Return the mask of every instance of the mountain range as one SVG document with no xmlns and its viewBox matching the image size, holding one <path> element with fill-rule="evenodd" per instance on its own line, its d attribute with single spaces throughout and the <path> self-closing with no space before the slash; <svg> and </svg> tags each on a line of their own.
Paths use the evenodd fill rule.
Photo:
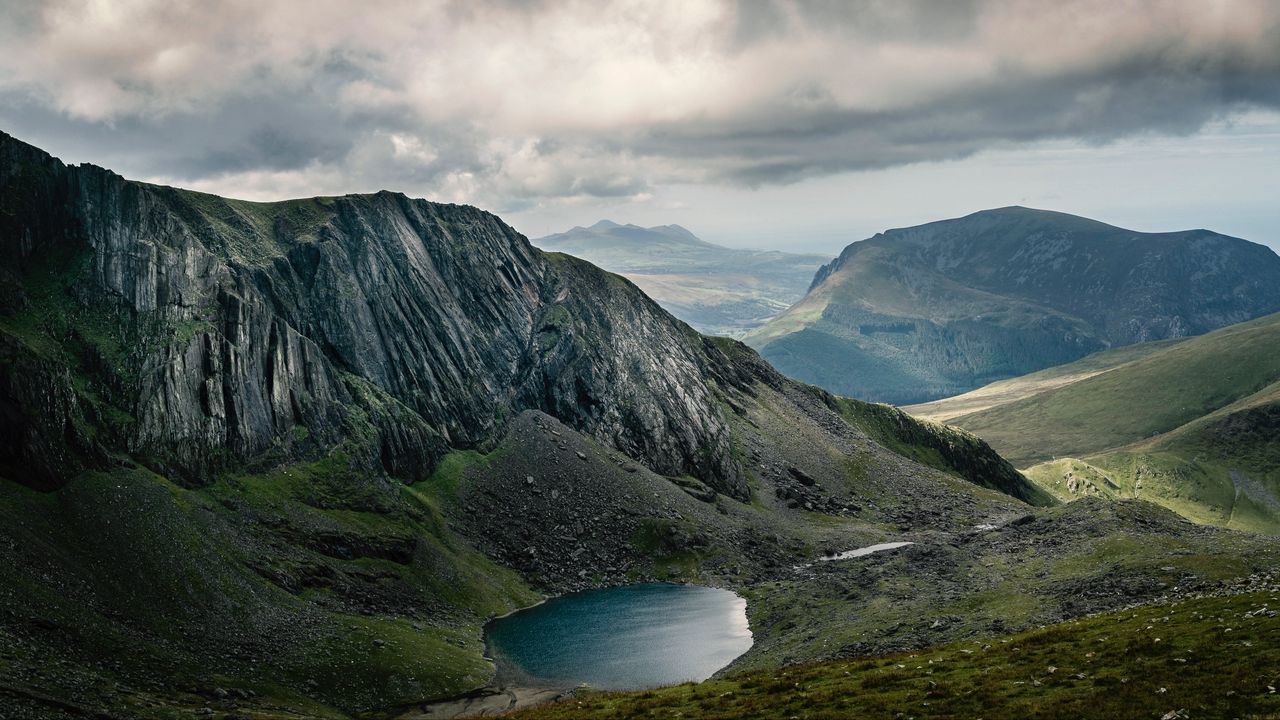
<svg viewBox="0 0 1280 720">
<path fill-rule="evenodd" d="M 0 135 L 0 694 L 6 717 L 275 718 L 430 717 L 422 703 L 480 690 L 494 677 L 482 636 L 488 619 L 568 591 L 645 581 L 695 582 L 738 590 L 745 598 L 754 644 L 724 672 L 777 671 L 786 666 L 998 637 L 1096 612 L 1248 583 L 1280 562 L 1272 539 L 1192 524 L 1151 503 L 1093 498 L 1061 504 L 972 434 L 789 380 L 739 341 L 701 336 L 625 280 L 565 254 L 541 252 L 490 212 L 384 192 L 258 204 L 134 181 L 91 165 L 70 166 L 8 135 Z M 887 541 L 915 543 L 885 555 L 817 563 L 820 557 Z"/>
<path fill-rule="evenodd" d="M 1142 342 L 1195 335 L 1280 310 L 1280 257 L 1264 246 L 1204 230 L 1146 234 L 1067 214 L 1011 206 L 905 229 L 893 229 L 851 245 L 818 272 L 805 298 L 744 338 L 781 372 L 839 394 L 898 404 L 918 403 L 963 393 L 994 381 L 1070 362 L 1096 351 Z"/>
<path fill-rule="evenodd" d="M 825 256 L 729 248 L 705 242 L 677 224 L 645 228 L 602 220 L 589 227 L 576 227 L 566 232 L 546 236 L 532 241 L 537 247 L 576 256 L 629 279 L 665 309 L 705 334 L 739 337 L 791 306 L 802 297 L 815 272 L 829 259 Z"/>
</svg>

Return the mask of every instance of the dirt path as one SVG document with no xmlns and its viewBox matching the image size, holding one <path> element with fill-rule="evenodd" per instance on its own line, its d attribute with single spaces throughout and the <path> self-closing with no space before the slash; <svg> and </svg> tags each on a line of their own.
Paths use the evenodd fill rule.
<svg viewBox="0 0 1280 720">
<path fill-rule="evenodd" d="M 509 687 L 505 688 L 485 688 L 458 698 L 417 706 L 395 716 L 395 720 L 423 720 L 441 718 L 491 717 L 516 709 L 530 707 L 554 701 L 566 696 L 570 692 L 564 689 Z"/>
</svg>

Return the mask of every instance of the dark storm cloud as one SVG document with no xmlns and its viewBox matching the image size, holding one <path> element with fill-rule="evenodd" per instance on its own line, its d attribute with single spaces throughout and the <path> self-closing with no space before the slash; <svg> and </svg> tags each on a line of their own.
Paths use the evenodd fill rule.
<svg viewBox="0 0 1280 720">
<path fill-rule="evenodd" d="M 726 3 L 713 0 L 645 3 L 391 2 L 363 15 L 344 2 L 256 3 L 236 1 L 189 3 L 15 2 L 0 13 L 0 121 L 5 129 L 76 160 L 92 160 L 138 176 L 244 195 L 268 196 L 390 187 L 501 208 L 584 197 L 642 196 L 658 184 L 681 182 L 762 185 L 833 173 L 963 157 L 985 149 L 1060 138 L 1099 142 L 1152 133 L 1186 134 L 1245 109 L 1280 107 L 1280 5 L 1268 2 L 890 2 L 879 0 Z"/>
<path fill-rule="evenodd" d="M 882 111 L 865 111 L 831 106 L 791 110 L 718 124 L 670 124 L 655 128 L 636 143 L 641 152 L 660 156 L 684 155 L 719 164 L 719 176 L 751 185 L 790 181 L 804 177 L 848 170 L 875 169 L 916 162 L 959 158 L 999 144 L 1063 138 L 1105 142 L 1144 132 L 1191 134 L 1208 122 L 1250 107 L 1280 107 L 1280 53 L 1270 58 L 1243 57 L 1224 47 L 1222 53 L 1172 62 L 1156 48 L 1100 67 L 1048 77 L 1032 77 L 1010 70 L 988 84 L 951 92 L 940 92 L 910 106 Z"/>
</svg>

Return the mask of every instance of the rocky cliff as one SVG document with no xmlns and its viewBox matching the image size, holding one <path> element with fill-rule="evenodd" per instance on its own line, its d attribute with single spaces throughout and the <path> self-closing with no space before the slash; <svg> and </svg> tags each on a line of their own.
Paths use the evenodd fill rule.
<svg viewBox="0 0 1280 720">
<path fill-rule="evenodd" d="M 508 417 L 525 409 L 544 410 L 667 475 L 693 474 L 725 493 L 745 494 L 741 471 L 727 450 L 726 424 L 709 378 L 724 357 L 625 281 L 570 258 L 544 255 L 496 217 L 474 208 L 426 202 L 391 193 L 257 204 L 133 182 L 94 166 L 71 167 L 6 135 L 0 138 L 0 255 L 3 259 L 5 359 L 0 375 L 4 475 L 47 486 L 119 452 L 146 459 L 149 467 L 197 482 L 230 463 L 286 457 L 349 441 L 368 441 L 385 471 L 410 480 L 424 477 L 448 448 L 479 445 Z"/>
<path fill-rule="evenodd" d="M 920 402 L 960 393 L 993 381 L 1068 362 L 1103 348 L 1198 334 L 1280 310 L 1280 257 L 1264 246 L 1204 230 L 1164 233 L 1141 233 L 1066 214 L 1012 206 L 910 228 L 891 230 L 854 244 L 818 272 L 806 298 L 746 339 L 783 372 L 844 395 L 898 403 Z"/>
</svg>

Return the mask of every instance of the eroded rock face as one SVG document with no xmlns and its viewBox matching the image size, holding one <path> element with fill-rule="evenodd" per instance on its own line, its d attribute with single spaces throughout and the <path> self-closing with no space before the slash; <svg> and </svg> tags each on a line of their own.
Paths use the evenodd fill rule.
<svg viewBox="0 0 1280 720">
<path fill-rule="evenodd" d="M 540 409 L 667 475 L 694 475 L 723 492 L 745 495 L 745 482 L 729 451 L 727 426 L 711 378 L 733 372 L 711 366 L 728 359 L 626 282 L 579 261 L 542 254 L 494 215 L 470 207 L 438 204 L 389 193 L 258 204 L 133 182 L 94 166 L 71 167 L 6 135 L 0 135 L 0 245 L 6 364 L 0 370 L 0 413 L 6 432 L 0 460 L 9 476 L 46 485 L 117 451 L 146 459 L 158 469 L 196 483 L 229 461 L 284 458 L 344 442 L 365 445 L 387 471 L 409 480 L 424 476 L 448 448 L 480 445 L 511 416 L 525 409 Z M 40 338 L 58 336 L 60 347 L 43 347 Z M 74 387 L 91 388 L 89 408 Z M 25 441 L 35 433 L 47 448 Z"/>
</svg>

